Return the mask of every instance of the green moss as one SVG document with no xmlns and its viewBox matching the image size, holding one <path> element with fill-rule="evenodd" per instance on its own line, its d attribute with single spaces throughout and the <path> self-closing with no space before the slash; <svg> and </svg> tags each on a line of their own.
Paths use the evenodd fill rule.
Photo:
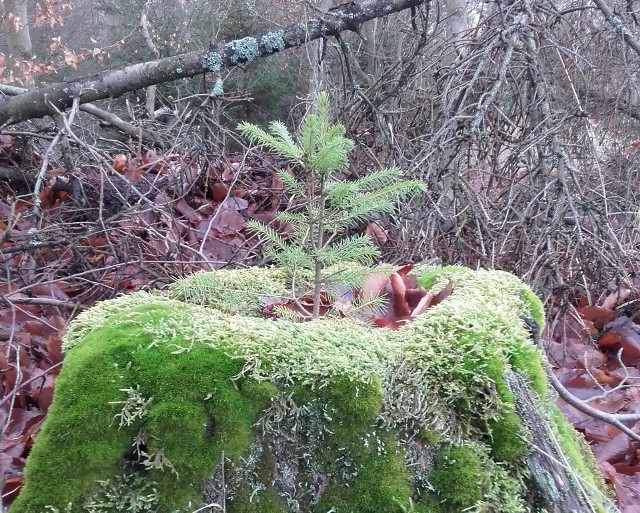
<svg viewBox="0 0 640 513">
<path fill-rule="evenodd" d="M 284 513 L 298 505 L 302 511 L 346 513 L 393 512 L 449 513 L 482 506 L 501 513 L 523 513 L 524 470 L 520 458 L 527 448 L 504 375 L 512 369 L 524 376 L 545 402 L 546 379 L 540 353 L 531 343 L 521 316 L 541 318 L 527 287 L 507 273 L 448 268 L 425 270 L 420 282 L 438 289 L 452 281 L 453 295 L 393 333 L 343 318 L 300 323 L 261 319 L 259 295 L 288 293 L 288 275 L 274 268 L 196 274 L 171 285 L 169 297 L 141 292 L 102 303 L 77 317 L 64 341 L 67 354 L 49 416 L 27 462 L 26 484 L 10 513 L 32 513 L 50 505 L 63 511 L 69 501 L 77 512 L 90 496 L 101 497 L 95 482 L 107 480 L 113 485 L 137 478 L 158 488 L 157 513 L 198 508 L 201 482 L 218 472 L 224 450 L 231 500 L 226 506 L 230 512 Z M 553 421 L 573 464 L 600 490 L 594 467 L 584 463 L 582 448 L 571 431 L 554 412 Z M 119 414 L 133 391 L 141 398 L 126 408 L 145 407 L 119 430 Z M 437 491 L 429 494 L 429 482 Z"/>
<path fill-rule="evenodd" d="M 444 266 L 440 267 L 434 266 L 424 270 L 420 269 L 417 271 L 419 274 L 418 284 L 422 287 L 428 290 L 430 289 L 443 278 L 449 279 L 454 276 L 463 273 L 472 271 L 468 268 L 460 266 Z"/>
<path fill-rule="evenodd" d="M 542 356 L 539 349 L 528 341 L 524 343 L 515 345 L 512 349 L 509 359 L 509 363 L 523 375 L 526 377 L 530 385 L 533 389 L 541 398 L 545 398 L 547 393 L 548 383 Z"/>
<path fill-rule="evenodd" d="M 593 496 L 597 498 L 596 504 L 600 504 L 610 496 L 611 492 L 607 487 L 601 474 L 598 470 L 597 463 L 589 447 L 580 434 L 576 432 L 555 404 L 551 406 L 551 414 L 552 426 L 554 427 L 564 454 L 568 460 L 571 467 L 580 480 L 580 486 L 588 489 Z M 605 511 L 601 506 L 597 511 Z"/>
<path fill-rule="evenodd" d="M 290 509 L 286 507 L 275 491 L 272 488 L 253 491 L 246 485 L 239 489 L 228 503 L 226 510 L 229 513 L 289 513 Z"/>
<path fill-rule="evenodd" d="M 351 381 L 348 377 L 340 377 L 322 389 L 315 391 L 315 395 L 321 402 L 325 402 L 331 411 L 331 419 L 330 424 L 331 428 L 337 431 L 344 430 L 349 433 L 364 431 L 374 420 L 382 408 L 382 392 L 379 380 L 375 379 L 368 383 Z"/>
<path fill-rule="evenodd" d="M 109 402 L 123 398 L 120 390 L 128 384 L 116 362 L 126 363 L 131 349 L 125 341 L 135 333 L 138 328 L 121 326 L 116 330 L 106 330 L 89 334 L 82 350 L 69 354 L 65 360 L 64 371 L 57 379 L 55 398 L 50 408 L 49 413 L 29 457 L 29 464 L 25 470 L 26 483 L 17 499 L 10 508 L 12 512 L 34 512 L 45 511 L 45 506 L 49 505 L 64 510 L 68 502 L 74 502 L 82 495 L 90 492 L 98 481 L 108 479 L 119 472 L 118 461 L 128 451 L 136 426 L 131 426 L 118 430 L 113 424 L 114 416 L 119 409 Z"/>
<path fill-rule="evenodd" d="M 164 468 L 150 470 L 150 478 L 158 484 L 160 512 L 177 510 L 189 503 L 199 504 L 200 489 L 194 485 L 210 474 L 224 451 L 228 458 L 238 458 L 250 444 L 252 437 L 251 426 L 276 388 L 271 384 L 245 382 L 238 388 L 232 379 L 242 370 L 243 362 L 222 352 L 200 344 L 184 354 L 173 354 L 175 346 L 184 343 L 179 334 L 167 341 L 155 341 L 155 347 L 148 349 L 153 337 L 140 332 L 140 325 L 150 321 L 157 324 L 176 313 L 173 309 L 158 305 L 143 305 L 129 312 L 116 314 L 103 326 L 90 333 L 83 342 L 70 352 L 65 362 L 65 371 L 57 383 L 56 396 L 38 441 L 32 452 L 33 470 L 27 471 L 28 481 L 11 511 L 41 511 L 46 504 L 60 508 L 92 490 L 97 480 L 104 480 L 118 473 L 118 462 L 127 457 L 134 434 L 143 426 L 148 434 L 146 448 L 150 461 L 167 458 Z M 122 388 L 138 387 L 143 396 L 152 398 L 148 414 L 145 419 L 119 429 L 113 417 L 119 412 L 117 402 L 123 399 Z"/>
<path fill-rule="evenodd" d="M 523 286 L 521 290 L 521 296 L 524 302 L 527 304 L 531 318 L 536 322 L 541 332 L 545 324 L 545 318 L 544 307 L 541 301 L 538 297 L 529 287 Z"/>
<path fill-rule="evenodd" d="M 435 468 L 429 477 L 429 481 L 435 489 L 437 495 L 446 506 L 448 511 L 462 511 L 466 508 L 472 508 L 483 499 L 482 478 L 482 465 L 477 453 L 473 448 L 462 446 L 453 446 L 441 450 L 436 457 Z"/>
<path fill-rule="evenodd" d="M 419 438 L 424 444 L 434 446 L 439 442 L 442 436 L 440 432 L 434 429 L 425 429 L 418 434 Z"/>
<path fill-rule="evenodd" d="M 390 433 L 382 432 L 364 438 L 356 437 L 352 440 L 350 452 L 356 472 L 352 479 L 346 481 L 334 479 L 313 511 L 324 512 L 332 510 L 336 513 L 378 513 L 382 511 L 386 513 L 401 513 L 408 506 L 411 495 L 408 473 L 405 466 L 403 454 L 397 448 L 395 439 Z"/>
<path fill-rule="evenodd" d="M 428 477 L 430 483 L 435 489 L 434 493 L 428 493 L 421 496 L 419 504 L 435 513 L 458 513 L 462 511 L 493 511 L 501 513 L 529 513 L 530 511 L 524 500 L 523 474 L 517 468 L 498 463 L 489 457 L 488 448 L 477 441 L 468 441 L 463 445 L 444 446 L 436 457 L 434 469 Z"/>
<path fill-rule="evenodd" d="M 496 461 L 502 462 L 515 460 L 525 455 L 528 451 L 528 446 L 522 430 L 520 421 L 518 417 L 515 413 L 505 413 L 496 421 L 488 422 L 492 451 L 492 455 Z"/>
</svg>

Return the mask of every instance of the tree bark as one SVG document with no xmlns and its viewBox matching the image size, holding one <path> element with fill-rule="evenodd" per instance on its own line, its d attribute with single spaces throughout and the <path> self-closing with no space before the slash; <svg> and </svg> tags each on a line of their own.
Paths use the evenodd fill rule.
<svg viewBox="0 0 640 513">
<path fill-rule="evenodd" d="M 33 57 L 33 50 L 30 35 L 27 5 L 27 0 L 5 0 L 5 7 L 7 12 L 14 16 L 14 20 L 20 20 L 15 24 L 10 24 L 7 36 L 8 45 L 11 53 L 23 59 L 28 59 Z"/>
<path fill-rule="evenodd" d="M 194 76 L 210 71 L 218 71 L 222 68 L 235 66 L 291 48 L 299 47 L 307 42 L 336 35 L 347 30 L 356 31 L 362 23 L 423 4 L 428 0 L 365 0 L 360 3 L 350 2 L 339 6 L 319 18 L 288 26 L 282 30 L 217 45 L 209 52 L 191 52 L 171 57 L 137 64 L 59 83 L 23 94 L 0 103 L 0 126 L 6 126 L 30 119 L 42 117 L 68 108 L 77 97 L 81 105 L 103 99 L 117 97 L 127 92 L 148 87 L 152 85 Z M 242 54 L 241 49 L 250 50 Z"/>
</svg>

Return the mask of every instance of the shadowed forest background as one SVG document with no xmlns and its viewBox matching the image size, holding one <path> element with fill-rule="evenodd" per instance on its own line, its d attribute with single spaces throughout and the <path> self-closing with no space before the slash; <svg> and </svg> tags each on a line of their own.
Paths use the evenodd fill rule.
<svg viewBox="0 0 640 513">
<path fill-rule="evenodd" d="M 399 213 L 359 227 L 380 247 L 385 261 L 399 265 L 424 262 L 504 269 L 521 277 L 544 299 L 550 321 L 543 338 L 558 378 L 576 398 L 612 415 L 640 412 L 640 342 L 638 277 L 640 230 L 638 171 L 640 140 L 640 3 L 628 0 L 607 4 L 600 0 L 514 0 L 510 1 L 438 0 L 375 19 L 335 37 L 323 38 L 258 60 L 185 79 L 168 81 L 84 105 L 76 100 L 69 109 L 17 123 L 5 122 L 0 139 L 0 373 L 1 480 L 3 505 L 11 501 L 21 486 L 21 468 L 50 402 L 55 377 L 61 365 L 60 332 L 76 314 L 101 300 L 143 287 L 162 288 L 176 278 L 200 269 L 269 264 L 258 237 L 244 229 L 249 218 L 270 224 L 289 201 L 273 171 L 288 165 L 278 157 L 246 147 L 234 129 L 240 120 L 264 125 L 274 119 L 296 127 L 317 91 L 328 91 L 334 116 L 356 143 L 345 179 L 359 178 L 371 170 L 398 165 L 406 177 L 424 181 L 428 193 L 401 206 Z M 0 111 L 23 92 L 130 65 L 210 49 L 213 44 L 278 30 L 307 19 L 331 19 L 337 1 L 193 0 L 4 0 L 0 45 Z M 640 443 L 562 402 L 561 407 L 591 444 L 617 494 L 621 512 L 640 511 Z M 285 237 L 290 227 L 274 224 Z"/>
</svg>

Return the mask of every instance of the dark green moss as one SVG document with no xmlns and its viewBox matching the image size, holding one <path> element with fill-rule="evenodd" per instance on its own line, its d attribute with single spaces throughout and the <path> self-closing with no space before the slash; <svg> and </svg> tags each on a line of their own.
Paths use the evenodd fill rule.
<svg viewBox="0 0 640 513">
<path fill-rule="evenodd" d="M 419 438 L 424 444 L 432 446 L 436 445 L 440 441 L 441 437 L 441 433 L 434 429 L 425 430 L 421 431 L 418 435 Z"/>
<path fill-rule="evenodd" d="M 420 499 L 417 506 L 423 509 L 417 511 L 420 511 L 426 513 L 448 513 L 446 507 L 443 503 L 438 501 L 435 495 L 431 494 L 423 494 Z"/>
<path fill-rule="evenodd" d="M 316 454 L 312 459 L 322 466 L 322 473 L 328 477 L 327 489 L 316 506 L 310 505 L 311 510 L 324 513 L 334 508 L 335 513 L 370 513 L 384 511 L 390 513 L 403 511 L 401 506 L 408 506 L 411 493 L 408 473 L 405 467 L 403 454 L 398 451 L 395 439 L 389 432 L 376 430 L 375 420 L 383 405 L 382 391 L 379 380 L 375 379 L 368 383 L 352 381 L 346 377 L 339 377 L 326 386 L 315 390 L 309 386 L 293 385 L 292 390 L 296 404 L 319 404 L 325 413 L 326 432 Z"/>
<path fill-rule="evenodd" d="M 522 436 L 524 436 L 519 418 L 515 413 L 510 412 L 503 414 L 499 421 L 489 422 L 489 428 L 491 435 L 491 453 L 494 459 L 501 462 L 513 461 L 525 455 L 527 451 L 527 445 Z"/>
<path fill-rule="evenodd" d="M 480 458 L 474 450 L 464 446 L 455 446 L 442 449 L 436 457 L 434 469 L 429 476 L 429 481 L 434 488 L 438 497 L 446 507 L 446 511 L 462 511 L 466 508 L 471 508 L 483 498 L 482 482 L 482 466 Z"/>
<path fill-rule="evenodd" d="M 497 461 L 512 461 L 526 454 L 526 445 L 523 439 L 524 435 L 519 418 L 513 411 L 504 411 L 498 420 L 488 421 L 489 441 L 492 454 Z M 482 370 L 491 378 L 495 385 L 495 390 L 507 408 L 512 408 L 514 404 L 514 399 L 506 384 L 505 379 L 506 366 L 499 356 L 491 356 L 486 362 Z"/>
<path fill-rule="evenodd" d="M 331 411 L 331 417 L 330 425 L 337 430 L 346 429 L 349 433 L 364 431 L 372 422 L 380 411 L 383 405 L 383 397 L 379 379 L 374 379 L 369 383 L 364 383 L 352 381 L 347 377 L 338 377 L 324 388 L 315 391 L 315 396 L 321 401 L 326 403 Z"/>
<path fill-rule="evenodd" d="M 336 513 L 400 513 L 408 508 L 411 491 L 403 454 L 397 450 L 395 439 L 391 434 L 385 432 L 363 437 L 361 435 L 353 437 L 348 447 L 356 473 L 350 480 L 346 481 L 335 475 L 314 511 L 323 513 L 332 509 Z"/>
<path fill-rule="evenodd" d="M 237 386 L 233 379 L 242 368 L 242 362 L 218 351 L 196 343 L 190 352 L 174 355 L 175 344 L 189 345 L 177 335 L 172 341 L 155 341 L 155 347 L 147 348 L 152 340 L 140 330 L 139 323 L 149 321 L 160 324 L 167 315 L 176 315 L 176 310 L 146 305 L 135 310 L 136 322 L 124 325 L 116 315 L 104 326 L 94 331 L 69 353 L 65 361 L 65 371 L 59 378 L 51 411 L 29 459 L 25 487 L 11 509 L 12 513 L 42 511 L 47 504 L 63 510 L 68 502 L 78 503 L 81 496 L 91 491 L 97 482 L 118 474 L 118 464 L 124 457 L 131 457 L 130 447 L 135 434 L 143 427 L 148 433 L 146 450 L 152 463 L 162 456 L 168 460 L 162 469 L 151 469 L 150 476 L 159 486 L 159 512 L 172 511 L 200 501 L 200 490 L 194 485 L 211 474 L 224 451 L 227 458 L 238 458 L 250 445 L 252 437 L 251 426 L 275 390 L 273 385 L 245 382 Z M 147 417 L 119 430 L 115 417 L 123 404 L 111 404 L 127 398 L 121 389 L 137 387 L 142 396 L 151 399 Z"/>
<path fill-rule="evenodd" d="M 248 486 L 243 486 L 234 493 L 233 500 L 229 500 L 225 510 L 229 513 L 287 513 L 291 510 L 286 507 L 273 488 L 269 488 L 265 490 L 251 491 Z"/>
</svg>

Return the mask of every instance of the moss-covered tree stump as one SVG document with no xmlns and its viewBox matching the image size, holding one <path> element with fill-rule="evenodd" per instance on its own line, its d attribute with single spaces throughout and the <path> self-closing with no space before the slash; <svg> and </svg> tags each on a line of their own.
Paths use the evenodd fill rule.
<svg viewBox="0 0 640 513">
<path fill-rule="evenodd" d="M 590 455 L 549 399 L 541 352 L 531 342 L 524 318 L 543 324 L 542 304 L 522 282 L 507 273 L 449 267 L 424 269 L 419 273 L 421 285 L 438 289 L 453 281 L 453 295 L 394 332 L 347 319 L 324 319 L 302 323 L 263 318 L 259 313 L 260 295 L 287 295 L 285 274 L 277 270 L 254 269 L 197 274 L 175 283 L 168 295 L 138 293 L 102 303 L 77 317 L 65 341 L 67 354 L 48 417 L 26 464 L 26 483 L 10 513 L 63 512 L 256 512 L 373 513 L 482 511 L 512 513 L 558 510 L 545 494 L 533 446 L 540 434 L 559 440 L 571 488 L 560 492 L 590 503 L 596 511 L 612 511 Z M 522 415 L 524 393 L 528 410 L 535 409 L 535 416 Z"/>
</svg>

